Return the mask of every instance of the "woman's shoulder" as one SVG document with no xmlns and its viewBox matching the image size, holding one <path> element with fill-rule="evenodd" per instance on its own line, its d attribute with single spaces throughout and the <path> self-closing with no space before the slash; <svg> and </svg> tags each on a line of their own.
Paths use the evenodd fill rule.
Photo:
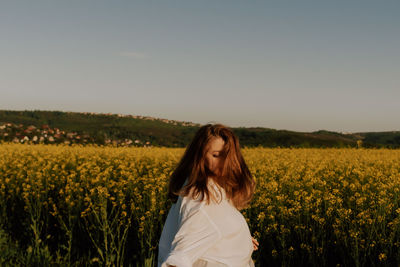
<svg viewBox="0 0 400 267">
<path fill-rule="evenodd" d="M 194 187 L 190 190 L 188 195 L 181 197 L 181 211 L 184 213 L 192 213 L 204 208 L 207 204 L 207 207 L 212 206 L 218 206 L 226 197 L 225 190 L 210 179 L 209 180 L 207 185 L 210 199 L 208 202 L 206 198 L 201 192 L 197 194 L 194 193 Z"/>
<path fill-rule="evenodd" d="M 181 213 L 186 216 L 189 214 L 194 213 L 200 210 L 205 205 L 204 201 L 201 200 L 201 194 L 196 195 L 193 193 L 194 189 L 192 188 L 186 196 L 179 196 L 180 199 L 181 197 Z"/>
</svg>

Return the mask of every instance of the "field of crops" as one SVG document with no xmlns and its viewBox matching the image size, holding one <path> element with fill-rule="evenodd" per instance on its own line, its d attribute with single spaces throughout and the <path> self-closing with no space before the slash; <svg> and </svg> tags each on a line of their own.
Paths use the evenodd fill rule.
<svg viewBox="0 0 400 267">
<path fill-rule="evenodd" d="M 0 265 L 45 266 L 53 265 L 78 266 L 152 266 L 156 265 L 157 245 L 166 216 L 171 204 L 166 198 L 168 179 L 184 150 L 167 148 L 122 148 L 87 146 L 0 144 Z M 276 149 L 254 148 L 241 150 L 258 185 L 251 206 L 242 212 L 248 222 L 252 234 L 260 243 L 259 249 L 252 254 L 257 266 L 400 266 L 400 150 L 350 149 Z"/>
</svg>

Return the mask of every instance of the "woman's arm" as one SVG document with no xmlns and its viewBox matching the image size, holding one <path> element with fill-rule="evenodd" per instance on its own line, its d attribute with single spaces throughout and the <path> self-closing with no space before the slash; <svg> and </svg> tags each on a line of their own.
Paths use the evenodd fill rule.
<svg viewBox="0 0 400 267">
<path fill-rule="evenodd" d="M 181 224 L 171 244 L 171 251 L 161 266 L 174 267 L 191 267 L 193 263 L 199 258 L 214 244 L 222 237 L 221 233 L 216 227 L 216 225 L 209 219 L 211 219 L 205 211 L 201 208 L 192 210 L 187 214 L 185 214 Z"/>
</svg>

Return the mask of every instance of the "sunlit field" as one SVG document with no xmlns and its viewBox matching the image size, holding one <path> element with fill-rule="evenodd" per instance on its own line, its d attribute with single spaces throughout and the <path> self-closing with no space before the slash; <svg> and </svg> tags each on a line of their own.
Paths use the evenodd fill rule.
<svg viewBox="0 0 400 267">
<path fill-rule="evenodd" d="M 156 266 L 158 240 L 171 203 L 165 198 L 169 177 L 185 149 L 159 148 L 149 147 L 145 148 L 3 144 L 0 147 L 0 265 L 43 266 L 55 265 L 76 266 Z M 257 183 L 256 193 L 249 208 L 241 211 L 248 222 L 252 235 L 260 242 L 259 249 L 252 254 L 257 266 L 398 266 L 400 262 L 400 150 L 348 149 L 290 149 L 244 148 L 242 153 Z"/>
</svg>

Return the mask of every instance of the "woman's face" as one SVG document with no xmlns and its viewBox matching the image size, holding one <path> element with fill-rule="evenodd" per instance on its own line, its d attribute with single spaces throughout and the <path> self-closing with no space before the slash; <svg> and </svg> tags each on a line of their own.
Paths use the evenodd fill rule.
<svg viewBox="0 0 400 267">
<path fill-rule="evenodd" d="M 220 173 L 224 159 L 223 160 L 222 150 L 225 143 L 223 139 L 220 137 L 216 137 L 211 140 L 209 149 L 206 154 L 206 162 L 209 169 L 217 175 L 220 174 Z"/>
</svg>

